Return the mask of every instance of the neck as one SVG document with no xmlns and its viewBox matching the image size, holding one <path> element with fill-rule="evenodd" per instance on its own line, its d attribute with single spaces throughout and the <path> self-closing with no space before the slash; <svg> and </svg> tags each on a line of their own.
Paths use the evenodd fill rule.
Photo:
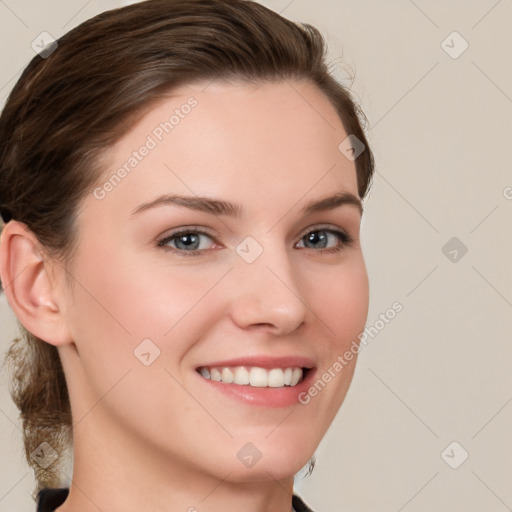
<svg viewBox="0 0 512 512">
<path fill-rule="evenodd" d="M 141 442 L 140 438 L 130 437 L 127 433 L 115 432 L 111 425 L 104 425 L 100 429 L 96 422 L 86 421 L 75 426 L 73 442 L 74 456 L 73 478 L 68 498 L 56 512 L 88 512 L 109 511 L 138 512 L 149 509 L 153 512 L 222 512 L 228 510 L 238 510 L 246 512 L 290 512 L 293 488 L 293 476 L 275 480 L 269 472 L 261 472 L 256 479 L 243 481 L 235 476 L 237 470 L 221 475 L 208 473 L 203 469 Z"/>
</svg>

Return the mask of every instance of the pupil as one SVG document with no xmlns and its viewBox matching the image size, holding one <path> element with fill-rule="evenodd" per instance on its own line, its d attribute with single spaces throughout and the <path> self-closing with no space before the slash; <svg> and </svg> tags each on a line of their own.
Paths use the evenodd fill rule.
<svg viewBox="0 0 512 512">
<path fill-rule="evenodd" d="M 315 232 L 310 234 L 308 238 L 309 238 L 309 242 L 310 242 L 314 244 L 320 242 L 324 242 L 321 247 L 325 247 L 325 242 L 327 238 L 325 232 L 321 231 L 319 232 Z"/>
<path fill-rule="evenodd" d="M 197 242 L 198 241 L 193 239 L 197 236 L 193 234 L 183 234 L 185 235 L 180 235 L 179 239 L 181 243 L 187 247 L 189 247 Z"/>
</svg>

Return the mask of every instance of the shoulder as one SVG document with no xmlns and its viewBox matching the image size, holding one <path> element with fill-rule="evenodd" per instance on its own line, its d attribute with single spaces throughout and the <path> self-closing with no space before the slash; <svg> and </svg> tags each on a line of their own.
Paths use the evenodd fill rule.
<svg viewBox="0 0 512 512">
<path fill-rule="evenodd" d="M 294 493 L 292 500 L 292 504 L 294 511 L 299 512 L 314 512 L 310 507 L 306 505 L 302 499 L 302 498 L 295 494 Z"/>
<path fill-rule="evenodd" d="M 68 496 L 69 490 L 68 488 L 44 488 L 38 493 L 37 500 L 37 512 L 52 512 L 64 502 Z"/>
</svg>

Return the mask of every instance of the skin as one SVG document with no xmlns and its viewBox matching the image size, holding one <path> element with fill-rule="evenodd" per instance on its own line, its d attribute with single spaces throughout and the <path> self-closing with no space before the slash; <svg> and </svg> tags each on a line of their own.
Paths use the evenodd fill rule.
<svg viewBox="0 0 512 512">
<path fill-rule="evenodd" d="M 216 512 L 228 510 L 290 512 L 293 477 L 309 460 L 342 404 L 354 372 L 356 357 L 307 405 L 272 407 L 248 405 L 218 392 L 200 379 L 194 369 L 199 365 L 218 360 L 251 355 L 300 355 L 313 359 L 319 377 L 345 352 L 364 328 L 368 311 L 368 280 L 359 238 L 361 212 L 351 204 L 304 216 L 300 211 L 305 204 L 343 190 L 358 197 L 355 165 L 337 149 L 347 135 L 333 107 L 316 86 L 306 82 L 281 82 L 261 84 L 188 84 L 149 110 L 124 138 L 105 152 L 105 174 L 98 183 L 102 184 L 141 146 L 155 127 L 193 96 L 199 103 L 103 200 L 87 193 L 80 208 L 77 223 L 80 243 L 67 273 L 61 264 L 47 256 L 35 237 L 15 220 L 5 226 L 0 247 L 0 269 L 9 303 L 20 320 L 33 334 L 58 347 L 67 379 L 74 422 L 74 478 L 70 494 L 58 512 L 131 511 L 150 510 Z M 134 208 L 165 193 L 207 196 L 241 204 L 245 211 L 239 219 L 165 204 L 132 216 Z M 199 256 L 179 255 L 176 240 L 165 249 L 157 241 L 179 228 L 196 226 L 203 232 Z M 343 244 L 336 235 L 330 235 L 327 245 L 305 245 L 304 236 L 330 228 L 346 231 L 354 240 L 336 253 L 321 252 Z M 134 349 L 147 337 L 159 348 L 160 356 L 147 367 L 134 356 Z M 235 249 L 249 235 L 264 249 L 261 255 L 249 265 Z M 236 455 L 247 442 L 253 442 L 263 457 L 248 469 Z"/>
</svg>

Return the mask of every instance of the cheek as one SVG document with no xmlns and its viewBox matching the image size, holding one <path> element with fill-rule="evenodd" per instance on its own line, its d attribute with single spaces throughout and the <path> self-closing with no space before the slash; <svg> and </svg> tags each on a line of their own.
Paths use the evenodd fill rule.
<svg viewBox="0 0 512 512">
<path fill-rule="evenodd" d="M 205 266 L 187 267 L 181 265 L 167 266 L 162 264 L 152 265 L 113 254 L 109 257 L 95 258 L 83 257 L 74 271 L 76 282 L 71 313 L 75 339 L 87 344 L 88 352 L 97 364 L 97 359 L 100 355 L 108 359 L 131 362 L 133 358 L 133 351 L 143 340 L 150 338 L 165 356 L 166 346 L 172 342 L 173 359 L 179 359 L 200 327 L 199 313 L 203 323 L 216 311 L 207 296 L 229 268 L 224 266 L 209 268 Z"/>
<path fill-rule="evenodd" d="M 316 273 L 314 279 L 309 279 L 309 289 L 306 295 L 307 303 L 317 316 L 319 320 L 318 325 L 324 327 L 325 353 L 332 354 L 342 350 L 354 340 L 364 328 L 367 318 L 369 302 L 369 288 L 368 277 L 362 255 L 356 255 L 353 259 L 338 267 L 328 268 Z"/>
<path fill-rule="evenodd" d="M 369 288 L 368 277 L 362 256 L 361 254 L 348 264 L 340 266 L 335 272 L 331 270 L 317 277 L 309 292 L 309 305 L 319 319 L 317 332 L 323 332 L 315 341 L 321 362 L 317 370 L 316 379 L 305 398 L 315 415 L 323 420 L 323 425 L 328 426 L 335 416 L 347 393 L 354 373 L 357 357 L 358 336 L 363 332 L 367 320 L 369 301 Z"/>
<path fill-rule="evenodd" d="M 170 375 L 182 380 L 178 365 L 193 344 L 204 332 L 204 325 L 212 323 L 213 305 L 204 297 L 225 272 L 224 268 L 205 270 L 165 266 L 160 268 L 113 255 L 101 258 L 101 265 L 94 258 L 82 257 L 73 271 L 75 284 L 69 316 L 72 332 L 79 353 L 81 373 L 80 381 L 84 392 L 84 411 L 78 415 L 85 415 L 89 407 L 108 394 L 108 400 L 101 400 L 112 414 L 124 421 L 150 431 L 158 425 L 180 422 L 161 407 L 162 396 L 176 407 L 184 410 L 191 407 L 190 399 Z M 149 353 L 150 365 L 144 365 L 144 353 Z M 155 424 L 147 426 L 151 418 L 155 419 Z"/>
</svg>

